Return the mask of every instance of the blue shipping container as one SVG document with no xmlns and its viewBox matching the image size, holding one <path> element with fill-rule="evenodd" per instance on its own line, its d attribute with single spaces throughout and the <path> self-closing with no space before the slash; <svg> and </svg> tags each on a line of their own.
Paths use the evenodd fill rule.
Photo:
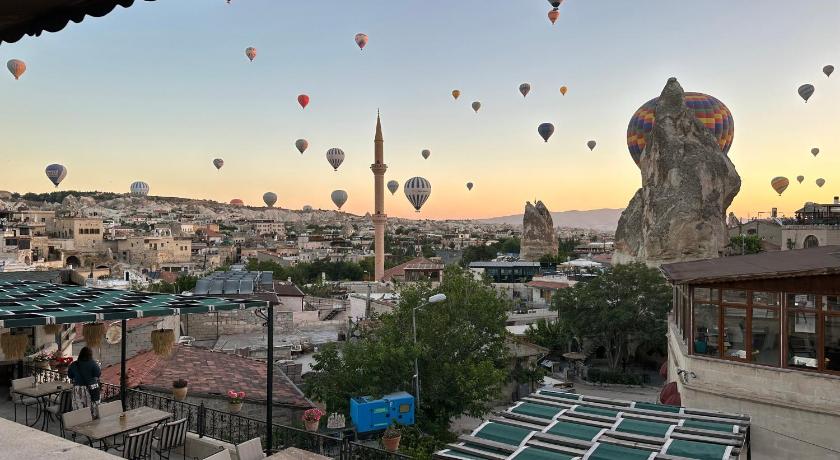
<svg viewBox="0 0 840 460">
<path fill-rule="evenodd" d="M 358 433 L 363 433 L 384 430 L 395 423 L 402 425 L 413 425 L 415 417 L 415 403 L 414 398 L 411 394 L 404 392 L 399 392 L 387 395 L 379 399 L 374 399 L 369 396 L 350 398 L 350 415 Z"/>
</svg>

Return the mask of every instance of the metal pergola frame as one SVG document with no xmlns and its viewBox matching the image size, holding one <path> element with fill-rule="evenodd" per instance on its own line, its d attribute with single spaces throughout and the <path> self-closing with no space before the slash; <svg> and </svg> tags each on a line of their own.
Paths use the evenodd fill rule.
<svg viewBox="0 0 840 460">
<path fill-rule="evenodd" d="M 204 296 L 167 294 L 94 288 L 66 285 L 59 285 L 35 281 L 0 281 L 0 328 L 11 328 L 119 320 L 123 333 L 120 349 L 120 397 L 124 406 L 126 399 L 126 342 L 127 320 L 137 318 L 158 317 L 265 308 L 267 314 L 263 317 L 267 331 L 266 430 L 266 452 L 270 453 L 273 442 L 272 421 L 273 417 L 274 337 L 274 307 L 269 301 Z"/>
</svg>

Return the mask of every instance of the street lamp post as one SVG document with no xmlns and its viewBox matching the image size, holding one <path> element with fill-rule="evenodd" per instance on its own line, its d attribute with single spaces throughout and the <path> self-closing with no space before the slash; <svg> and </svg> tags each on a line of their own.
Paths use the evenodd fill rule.
<svg viewBox="0 0 840 460">
<path fill-rule="evenodd" d="M 412 309 L 413 340 L 416 349 L 417 343 L 416 312 L 418 310 L 428 305 L 445 301 L 447 298 L 445 294 L 440 293 L 429 297 L 425 303 Z M 419 412 L 420 402 L 420 383 L 418 359 L 416 355 L 414 364 L 415 370 L 414 378 L 415 384 L 415 404 L 416 412 Z"/>
</svg>

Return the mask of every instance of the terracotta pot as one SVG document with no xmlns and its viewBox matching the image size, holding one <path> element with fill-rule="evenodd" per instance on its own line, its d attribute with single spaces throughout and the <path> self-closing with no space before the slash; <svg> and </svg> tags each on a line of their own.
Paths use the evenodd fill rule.
<svg viewBox="0 0 840 460">
<path fill-rule="evenodd" d="M 314 432 L 318 431 L 319 425 L 319 420 L 317 421 L 305 421 L 305 427 L 307 431 Z"/>
<path fill-rule="evenodd" d="M 391 452 L 395 452 L 398 450 L 401 439 L 401 435 L 396 437 L 388 438 L 382 437 L 382 443 L 385 450 Z"/>
<path fill-rule="evenodd" d="M 234 414 L 236 414 L 240 412 L 242 408 L 243 403 L 239 402 L 241 403 L 229 403 L 229 413 Z"/>
<path fill-rule="evenodd" d="M 187 392 L 188 388 L 186 387 L 182 387 L 184 388 L 173 388 L 172 390 L 174 399 L 178 401 L 182 401 L 186 399 Z"/>
</svg>

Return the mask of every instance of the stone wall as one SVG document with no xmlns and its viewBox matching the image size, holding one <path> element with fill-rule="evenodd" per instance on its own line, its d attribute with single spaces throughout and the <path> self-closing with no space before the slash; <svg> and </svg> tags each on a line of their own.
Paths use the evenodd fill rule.
<svg viewBox="0 0 840 460">
<path fill-rule="evenodd" d="M 254 310 L 235 310 L 221 312 L 185 315 L 182 317 L 183 333 L 196 338 L 196 340 L 214 340 L 223 335 L 233 335 L 251 333 L 261 333 L 264 329 L 262 319 L 256 316 Z M 275 334 L 285 334 L 293 331 L 293 313 L 275 309 L 274 316 Z"/>
</svg>

